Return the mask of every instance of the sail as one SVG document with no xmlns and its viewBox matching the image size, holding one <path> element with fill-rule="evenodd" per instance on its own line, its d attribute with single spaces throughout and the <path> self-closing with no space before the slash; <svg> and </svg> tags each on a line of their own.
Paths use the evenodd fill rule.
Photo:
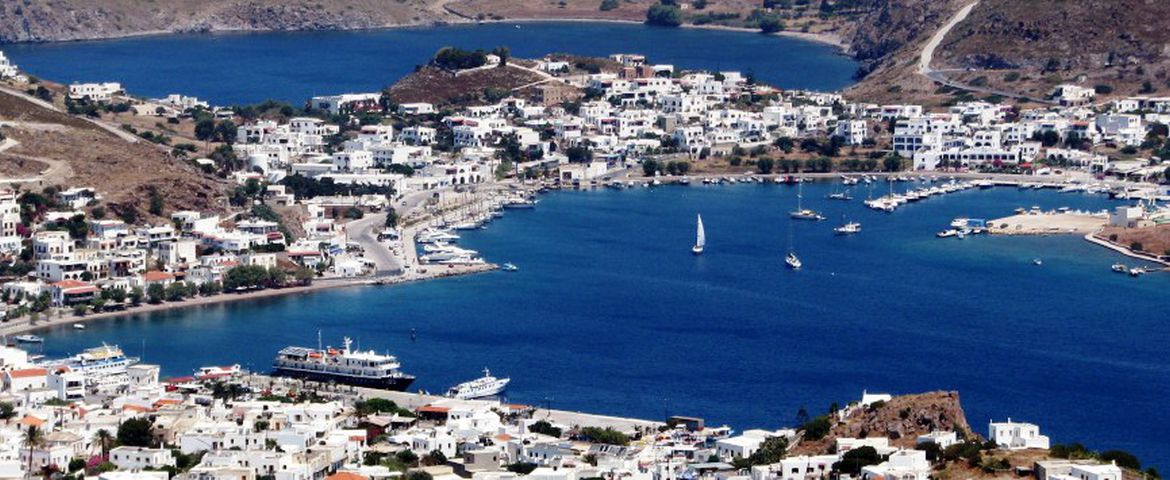
<svg viewBox="0 0 1170 480">
<path fill-rule="evenodd" d="M 697 235 L 696 246 L 701 247 L 705 247 L 705 232 L 700 214 L 697 217 Z"/>
</svg>

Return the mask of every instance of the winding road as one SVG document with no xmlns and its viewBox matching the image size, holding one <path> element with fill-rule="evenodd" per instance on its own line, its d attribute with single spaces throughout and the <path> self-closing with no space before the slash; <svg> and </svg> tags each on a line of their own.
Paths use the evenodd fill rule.
<svg viewBox="0 0 1170 480">
<path fill-rule="evenodd" d="M 1020 93 L 967 84 L 948 78 L 945 72 L 960 72 L 965 70 L 959 69 L 934 69 L 931 65 L 933 61 L 935 52 L 947 35 L 960 23 L 967 19 L 971 12 L 980 2 L 976 0 L 959 9 L 941 28 L 934 33 L 922 50 L 917 67 L 917 73 L 926 77 L 937 83 L 954 88 L 980 93 L 1002 96 L 1008 98 L 1020 98 L 1035 102 L 1049 104 L 1054 103 L 1050 100 L 1026 95 Z"/>
</svg>

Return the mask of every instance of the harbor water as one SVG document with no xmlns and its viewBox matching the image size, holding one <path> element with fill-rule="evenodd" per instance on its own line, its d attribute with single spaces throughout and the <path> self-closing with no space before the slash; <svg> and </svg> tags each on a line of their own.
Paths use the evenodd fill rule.
<svg viewBox="0 0 1170 480">
<path fill-rule="evenodd" d="M 764 82 L 788 89 L 838 90 L 851 84 L 858 64 L 831 46 L 798 39 L 730 31 L 652 27 L 638 24 L 568 22 L 536 22 L 519 24 L 509 23 L 355 31 L 241 33 L 168 35 L 85 42 L 0 45 L 15 64 L 34 75 L 61 83 L 117 81 L 134 94 L 153 98 L 175 93 L 196 96 L 215 105 L 259 102 L 270 98 L 300 105 L 314 95 L 379 91 L 426 62 L 443 46 L 490 50 L 498 46 L 508 46 L 515 57 L 534 58 L 555 52 L 603 57 L 615 53 L 640 53 L 655 63 L 671 64 L 680 69 L 739 70 Z"/>
<path fill-rule="evenodd" d="M 822 211 L 827 222 L 791 221 L 797 188 L 782 185 L 684 186 L 550 193 L 533 210 L 513 210 L 483 230 L 464 232 L 459 244 L 480 251 L 490 262 L 514 262 L 520 269 L 392 287 L 365 287 L 143 315 L 46 332 L 45 354 L 63 355 L 105 342 L 116 343 L 172 375 L 185 375 L 201 365 L 238 362 L 253 370 L 266 371 L 276 351 L 285 345 L 315 345 L 318 329 L 335 346 L 348 334 L 364 348 L 393 352 L 418 379 L 415 387 L 435 392 L 477 376 L 484 367 L 511 379 L 507 400 L 561 409 L 657 419 L 677 413 L 705 417 L 709 424 L 772 428 L 792 425 L 801 406 L 814 413 L 858 398 L 863 389 L 899 394 L 939 389 L 958 390 L 972 427 L 985 434 L 989 419 L 1037 422 L 1054 443 L 1080 441 L 1095 449 L 1120 448 L 1158 466 L 1170 458 L 1170 443 L 1164 438 L 1164 400 L 1170 391 L 1170 368 L 1164 348 L 1170 337 L 1164 302 L 1170 276 L 1156 272 L 1137 278 L 1110 272 L 1111 263 L 1134 261 L 1073 236 L 935 238 L 956 217 L 997 218 L 1028 207 L 1100 210 L 1120 204 L 1105 197 L 1011 188 L 974 189 L 932 198 L 884 214 L 864 208 L 865 185 L 854 187 L 851 202 L 825 200 L 835 186 L 817 182 L 804 187 L 804 206 Z M 705 254 L 692 256 L 696 213 L 702 213 L 707 238 Z M 861 234 L 836 237 L 831 231 L 844 217 L 862 224 Z M 782 260 L 790 245 L 804 261 L 801 271 L 786 270 Z M 879 183 L 873 196 L 884 194 L 888 186 Z"/>
</svg>

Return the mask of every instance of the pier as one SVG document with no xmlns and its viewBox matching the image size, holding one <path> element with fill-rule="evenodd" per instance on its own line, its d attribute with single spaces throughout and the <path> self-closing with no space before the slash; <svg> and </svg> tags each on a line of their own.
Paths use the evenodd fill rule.
<svg viewBox="0 0 1170 480">
<path fill-rule="evenodd" d="M 416 410 L 421 407 L 438 403 L 445 406 L 470 405 L 493 407 L 502 407 L 511 405 L 502 401 L 488 400 L 460 400 L 432 394 L 403 392 L 333 384 L 327 384 L 259 374 L 252 374 L 243 378 L 244 383 L 258 390 L 270 389 L 274 391 L 305 390 L 324 392 L 344 397 L 356 399 L 383 398 L 395 402 L 398 406 L 412 410 Z M 626 433 L 655 431 L 666 422 L 545 408 L 523 405 L 530 409 L 532 418 L 546 420 L 551 423 L 576 427 L 586 427 L 609 428 Z"/>
<path fill-rule="evenodd" d="M 987 224 L 989 233 L 1000 235 L 1037 235 L 1060 234 L 1086 234 L 1098 230 L 1108 222 L 1108 215 L 1072 212 L 1046 212 L 1044 213 L 1024 213 L 998 219 L 990 220 Z"/>
</svg>

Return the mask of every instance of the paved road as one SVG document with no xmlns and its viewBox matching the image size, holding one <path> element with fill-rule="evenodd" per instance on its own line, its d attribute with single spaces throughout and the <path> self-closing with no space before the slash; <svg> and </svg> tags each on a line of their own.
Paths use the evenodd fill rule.
<svg viewBox="0 0 1170 480">
<path fill-rule="evenodd" d="M 361 219 L 355 220 L 345 225 L 351 241 L 357 242 L 364 250 L 365 258 L 374 261 L 376 268 L 375 276 L 397 275 L 403 271 L 400 259 L 396 258 L 384 243 L 378 241 L 375 231 L 383 227 L 386 217 L 386 213 L 368 214 Z"/>
<path fill-rule="evenodd" d="M 964 71 L 952 69 L 942 70 L 931 67 L 935 53 L 938 47 L 953 28 L 966 19 L 974 8 L 980 3 L 976 0 L 964 6 L 945 24 L 932 36 L 921 52 L 917 70 L 919 74 L 927 77 L 934 81 L 943 85 L 973 92 L 1002 96 L 1008 98 L 1020 98 L 1039 103 L 1052 104 L 1052 100 L 1030 96 L 1015 92 L 971 85 L 959 82 L 948 78 L 945 72 Z"/>
</svg>

